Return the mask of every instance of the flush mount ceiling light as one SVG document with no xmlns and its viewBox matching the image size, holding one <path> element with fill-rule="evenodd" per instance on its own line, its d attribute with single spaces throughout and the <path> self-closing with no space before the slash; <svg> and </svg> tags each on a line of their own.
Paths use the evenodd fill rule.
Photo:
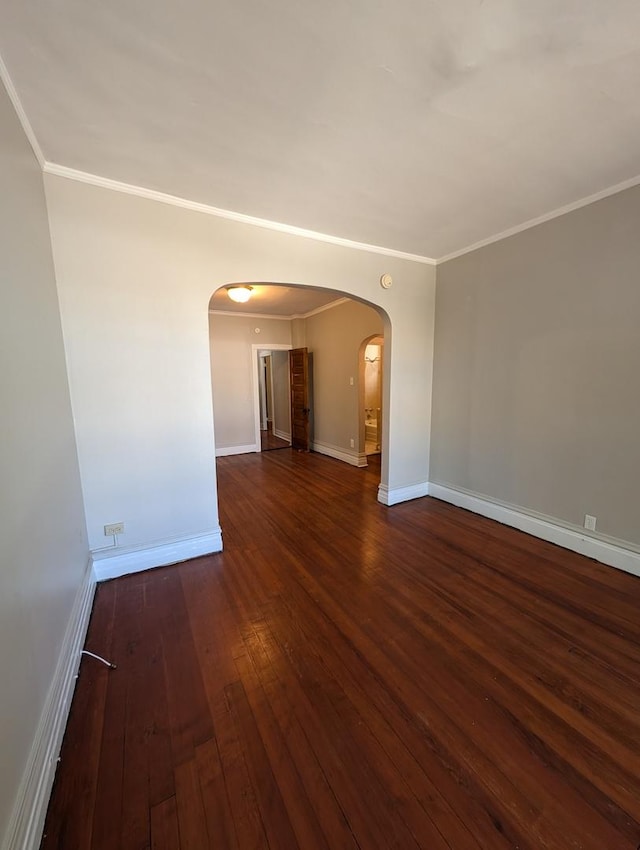
<svg viewBox="0 0 640 850">
<path fill-rule="evenodd" d="M 229 298 L 233 301 L 239 303 L 246 303 L 250 298 L 252 294 L 252 287 L 247 285 L 235 285 L 226 287 Z"/>
</svg>

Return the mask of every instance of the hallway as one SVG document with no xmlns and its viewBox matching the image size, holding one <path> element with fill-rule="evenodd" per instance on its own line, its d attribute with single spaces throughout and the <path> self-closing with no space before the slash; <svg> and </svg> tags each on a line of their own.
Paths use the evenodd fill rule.
<svg viewBox="0 0 640 850">
<path fill-rule="evenodd" d="M 217 459 L 224 553 L 103 583 L 98 590 L 86 648 L 114 659 L 117 671 L 84 658 L 42 845 L 66 850 L 162 848 L 380 850 L 387 848 L 438 850 L 568 850 L 636 850 L 640 837 L 638 678 L 640 674 L 640 580 L 429 497 L 388 508 L 376 502 L 379 468 L 358 469 L 316 454 L 280 451 Z"/>
</svg>

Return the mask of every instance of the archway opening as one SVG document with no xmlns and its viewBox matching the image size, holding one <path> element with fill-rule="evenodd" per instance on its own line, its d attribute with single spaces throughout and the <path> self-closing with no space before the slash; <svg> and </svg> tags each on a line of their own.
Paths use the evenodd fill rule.
<svg viewBox="0 0 640 850">
<path fill-rule="evenodd" d="M 210 344 L 216 456 L 261 452 L 261 434 L 265 424 L 281 439 L 290 440 L 281 412 L 277 428 L 265 416 L 264 401 L 261 397 L 261 360 L 265 352 L 282 352 L 288 349 L 306 348 L 311 356 L 312 401 L 311 406 L 312 428 L 311 450 L 355 466 L 366 466 L 365 430 L 362 421 L 364 389 L 361 351 L 363 338 L 384 340 L 391 333 L 388 315 L 378 306 L 339 290 L 295 284 L 249 282 L 252 297 L 244 305 L 231 302 L 227 294 L 228 283 L 218 288 L 212 296 L 209 305 Z M 381 438 L 378 450 L 382 457 L 383 479 L 387 441 Z M 381 418 L 380 433 L 384 435 L 385 429 Z M 382 402 L 379 406 L 383 412 L 387 406 Z M 388 388 L 382 388 L 381 395 L 388 393 Z"/>
<path fill-rule="evenodd" d="M 366 458 L 381 454 L 382 444 L 383 396 L 384 348 L 384 336 L 376 335 L 363 339 L 359 350 L 360 400 L 359 413 L 360 439 Z"/>
</svg>

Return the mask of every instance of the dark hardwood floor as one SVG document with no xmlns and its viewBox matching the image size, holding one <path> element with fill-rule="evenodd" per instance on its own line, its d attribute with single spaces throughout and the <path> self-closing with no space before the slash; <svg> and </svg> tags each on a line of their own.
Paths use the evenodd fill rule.
<svg viewBox="0 0 640 850">
<path fill-rule="evenodd" d="M 263 452 L 278 449 L 289 448 L 291 443 L 276 436 L 271 432 L 267 430 L 260 430 L 261 442 L 261 451 Z"/>
<path fill-rule="evenodd" d="M 88 657 L 83 660 L 46 825 L 42 848 L 274 850 L 380 850 L 384 848 L 439 850 L 636 850 L 640 842 L 640 580 L 428 497 L 388 509 L 376 503 L 377 468 L 357 469 L 314 454 L 282 451 L 217 460 L 225 553 L 104 583 L 98 589 L 86 648 L 114 659 L 119 668 L 112 672 Z"/>
</svg>

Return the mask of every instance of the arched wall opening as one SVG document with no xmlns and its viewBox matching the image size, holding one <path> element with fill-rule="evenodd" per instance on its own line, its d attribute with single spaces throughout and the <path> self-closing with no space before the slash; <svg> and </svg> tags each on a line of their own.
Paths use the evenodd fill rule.
<svg viewBox="0 0 640 850">
<path fill-rule="evenodd" d="M 385 407 L 383 401 L 384 357 L 385 344 L 384 336 L 376 334 L 366 337 L 362 342 L 359 349 L 358 365 L 359 371 L 359 439 L 366 458 L 371 455 L 380 454 L 382 446 L 383 420 Z"/>
<path fill-rule="evenodd" d="M 228 283 L 265 280 L 334 291 L 383 309 L 387 349 L 385 432 L 380 500 L 389 504 L 424 495 L 428 490 L 435 293 L 435 267 L 399 255 L 273 230 L 188 208 L 46 174 L 47 199 L 89 542 L 100 579 L 220 550 L 221 545 L 215 471 L 215 437 L 212 404 L 208 306 L 213 292 Z M 122 521 L 126 528 L 113 546 L 104 536 L 104 525 Z M 457 450 L 452 462 L 463 466 L 468 459 Z M 383 275 L 392 277 L 392 286 L 380 286 Z M 466 410 L 455 410 L 464 422 Z"/>
<path fill-rule="evenodd" d="M 391 348 L 391 320 L 380 306 L 342 290 L 314 287 L 302 284 L 250 283 L 257 298 L 239 307 L 228 302 L 225 283 L 215 291 L 209 303 L 210 348 L 216 456 L 260 452 L 260 430 L 259 357 L 266 351 L 280 353 L 293 348 L 307 347 L 312 363 L 312 430 L 311 449 L 355 466 L 367 466 L 361 421 L 362 376 L 360 365 L 361 342 L 364 336 L 385 338 L 389 352 Z M 382 447 L 381 484 L 388 488 L 388 440 Z M 314 298 L 322 303 L 302 312 L 295 306 L 301 304 L 313 305 Z M 293 293 L 293 310 L 281 294 Z M 280 427 L 277 434 L 284 439 L 288 436 Z"/>
</svg>

